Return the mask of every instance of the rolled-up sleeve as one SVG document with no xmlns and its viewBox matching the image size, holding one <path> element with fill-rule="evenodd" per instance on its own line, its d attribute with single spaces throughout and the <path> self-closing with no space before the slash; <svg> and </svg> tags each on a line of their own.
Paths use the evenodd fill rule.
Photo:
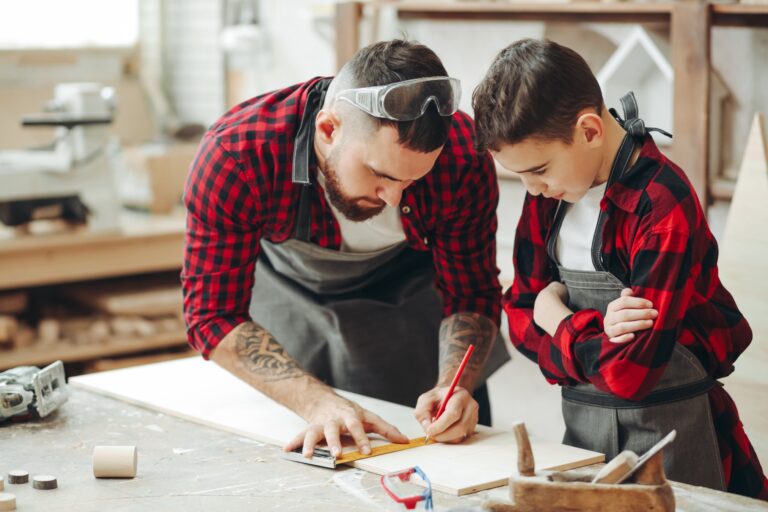
<svg viewBox="0 0 768 512">
<path fill-rule="evenodd" d="M 243 168 L 215 136 L 204 139 L 192 164 L 185 188 L 184 201 L 187 211 L 184 259 L 181 277 L 184 299 L 184 314 L 189 344 L 207 359 L 211 352 L 232 329 L 249 319 L 248 310 L 263 222 L 259 197 L 254 189 L 255 183 L 253 170 Z"/>
</svg>

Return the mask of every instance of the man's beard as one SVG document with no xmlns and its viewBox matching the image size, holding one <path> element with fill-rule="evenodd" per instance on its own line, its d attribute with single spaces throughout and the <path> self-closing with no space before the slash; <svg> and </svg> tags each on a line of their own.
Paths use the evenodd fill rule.
<svg viewBox="0 0 768 512">
<path fill-rule="evenodd" d="M 334 207 L 347 219 L 354 222 L 359 222 L 367 220 L 374 217 L 383 211 L 387 203 L 374 207 L 367 207 L 359 204 L 365 198 L 350 198 L 342 191 L 336 171 L 337 155 L 335 151 L 332 151 L 324 165 L 320 164 L 320 170 L 323 174 L 325 179 L 325 186 L 328 198 Z"/>
</svg>

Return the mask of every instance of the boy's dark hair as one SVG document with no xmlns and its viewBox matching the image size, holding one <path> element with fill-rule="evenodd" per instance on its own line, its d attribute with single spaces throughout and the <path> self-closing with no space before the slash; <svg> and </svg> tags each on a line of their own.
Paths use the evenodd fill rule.
<svg viewBox="0 0 768 512">
<path fill-rule="evenodd" d="M 484 78 L 474 91 L 472 100 L 475 118 L 475 144 L 479 150 L 499 150 L 501 144 L 516 144 L 530 137 L 545 140 L 560 140 L 568 144 L 572 143 L 573 127 L 579 112 L 585 108 L 592 107 L 601 115 L 603 100 L 600 86 L 584 59 L 573 50 L 548 40 L 523 39 L 512 44 L 499 52 Z"/>
<path fill-rule="evenodd" d="M 342 72 L 349 73 L 353 88 L 378 86 L 411 79 L 438 76 L 449 76 L 438 56 L 429 48 L 416 42 L 396 39 L 372 44 L 359 50 L 345 65 Z M 377 129 L 383 126 L 396 126 L 399 134 L 398 143 L 412 150 L 424 153 L 433 151 L 446 143 L 451 122 L 451 116 L 445 117 L 440 115 L 434 105 L 430 103 L 424 115 L 415 120 L 399 122 L 387 119 L 372 118 Z"/>
</svg>

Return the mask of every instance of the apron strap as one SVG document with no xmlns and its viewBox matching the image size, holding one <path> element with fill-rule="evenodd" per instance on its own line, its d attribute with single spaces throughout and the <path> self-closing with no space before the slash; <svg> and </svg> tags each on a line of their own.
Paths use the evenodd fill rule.
<svg viewBox="0 0 768 512">
<path fill-rule="evenodd" d="M 292 165 L 292 182 L 302 185 L 299 202 L 296 225 L 294 232 L 294 237 L 302 241 L 309 241 L 311 222 L 310 195 L 312 183 L 309 172 L 315 156 L 313 144 L 315 131 L 314 126 L 315 116 L 323 104 L 327 90 L 332 79 L 322 79 L 315 84 L 308 93 L 303 115 L 294 142 L 294 149 Z"/>
<path fill-rule="evenodd" d="M 624 120 L 619 116 L 615 109 L 611 108 L 609 111 L 629 134 L 633 137 L 640 139 L 644 138 L 649 132 L 657 132 L 662 134 L 671 139 L 673 138 L 672 134 L 662 129 L 653 127 L 646 127 L 644 121 L 639 118 L 639 107 L 633 92 L 631 91 L 620 98 L 620 100 L 624 114 Z"/>
<path fill-rule="evenodd" d="M 562 398 L 567 401 L 580 404 L 613 409 L 636 409 L 681 401 L 705 394 L 719 382 L 708 376 L 700 380 L 687 384 L 651 392 L 644 399 L 637 401 L 626 400 L 607 393 L 590 391 L 575 388 L 571 386 L 563 386 L 561 390 Z"/>
</svg>

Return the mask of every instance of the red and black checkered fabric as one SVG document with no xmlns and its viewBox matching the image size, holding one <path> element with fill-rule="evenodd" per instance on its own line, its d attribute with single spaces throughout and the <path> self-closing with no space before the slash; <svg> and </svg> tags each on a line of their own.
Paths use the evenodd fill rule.
<svg viewBox="0 0 768 512">
<path fill-rule="evenodd" d="M 301 187 L 291 181 L 294 140 L 303 114 L 308 92 L 321 79 L 317 78 L 254 98 L 234 107 L 215 123 L 204 136 L 190 170 L 184 197 L 187 213 L 186 241 L 182 276 L 185 316 L 190 344 L 207 358 L 224 336 L 240 323 L 249 320 L 248 310 L 261 238 L 278 243 L 293 237 Z M 501 289 L 498 279 L 495 242 L 498 189 L 493 161 L 488 153 L 477 153 L 473 147 L 473 121 L 465 114 L 459 111 L 453 117 L 448 141 L 430 173 L 405 190 L 400 204 L 402 221 L 408 244 L 413 249 L 431 252 L 436 274 L 436 287 L 443 297 L 445 317 L 460 312 L 479 313 L 499 324 L 501 305 Z M 339 226 L 315 179 L 315 190 L 311 197 L 311 242 L 322 247 L 339 250 L 342 241 Z"/>
<path fill-rule="evenodd" d="M 730 294 L 719 280 L 717 264 L 718 249 L 694 190 L 684 173 L 660 152 L 651 138 L 647 136 L 636 164 L 607 189 L 600 208 L 608 214 L 603 233 L 602 257 L 606 269 L 632 288 L 635 295 L 652 301 L 659 314 L 651 329 L 638 332 L 632 343 L 613 344 L 603 332 L 603 315 L 595 309 L 579 310 L 562 321 L 554 336 L 549 336 L 533 322 L 533 308 L 536 295 L 552 281 L 555 272 L 547 255 L 546 243 L 558 201 L 528 194 L 517 229 L 514 251 L 515 278 L 512 287 L 504 294 L 503 307 L 508 317 L 511 340 L 520 352 L 538 364 L 546 379 L 553 384 L 591 383 L 599 389 L 628 400 L 641 400 L 654 388 L 665 369 L 677 341 L 695 354 L 712 378 L 719 379 L 733 372 L 735 360 L 751 342 L 752 332 Z M 716 386 L 709 393 L 728 490 L 753 497 L 768 499 L 768 482 L 740 421 L 735 404 L 722 387 Z"/>
</svg>

